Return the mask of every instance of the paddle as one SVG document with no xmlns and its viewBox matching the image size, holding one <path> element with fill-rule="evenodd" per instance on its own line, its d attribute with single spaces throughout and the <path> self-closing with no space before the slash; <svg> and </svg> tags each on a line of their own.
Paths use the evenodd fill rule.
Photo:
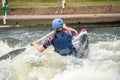
<svg viewBox="0 0 120 80">
<path fill-rule="evenodd" d="M 10 58 L 11 60 L 13 58 L 24 51 L 28 48 L 29 48 L 33 45 L 29 45 L 31 46 L 20 48 L 21 49 L 16 49 L 11 51 L 6 54 L 4 54 L 4 55 L 0 57 L 0 61 L 6 59 Z M 37 41 L 37 42 L 44 41 L 42 40 L 46 39 L 47 36 L 52 35 L 53 31 L 51 32 L 38 40 Z"/>
<path fill-rule="evenodd" d="M 0 60 L 8 59 L 8 58 L 13 58 L 27 49 L 28 47 L 25 47 L 25 48 L 20 48 L 20 49 L 13 50 L 10 52 L 0 57 Z M 88 48 L 88 37 L 86 35 L 85 38 L 83 37 L 82 39 L 81 36 L 82 34 L 79 33 L 79 35 L 72 40 L 72 42 L 74 46 L 75 44 L 78 44 L 78 42 L 76 42 L 80 40 L 81 43 L 80 44 L 82 44 L 82 46 L 84 49 L 87 49 Z M 50 33 L 39 39 L 37 42 L 39 42 L 39 41 L 44 41 L 44 39 L 46 39 L 47 36 L 52 35 L 53 32 L 51 32 Z M 79 50 L 80 52 L 79 53 L 81 54 L 81 50 Z M 82 31 L 87 31 L 83 29 Z M 31 47 L 31 45 L 29 47 Z M 86 39 L 84 40 L 84 39 Z M 81 41 L 82 41 L 82 42 Z"/>
</svg>

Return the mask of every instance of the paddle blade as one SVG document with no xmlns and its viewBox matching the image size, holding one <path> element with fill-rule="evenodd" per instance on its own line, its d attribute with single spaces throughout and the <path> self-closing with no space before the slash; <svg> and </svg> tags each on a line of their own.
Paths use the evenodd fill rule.
<svg viewBox="0 0 120 80">
<path fill-rule="evenodd" d="M 13 50 L 6 54 L 0 57 L 0 61 L 6 59 L 10 58 L 11 60 L 13 58 L 24 51 L 25 49 L 26 51 L 26 48 L 23 48 L 19 49 Z"/>
</svg>

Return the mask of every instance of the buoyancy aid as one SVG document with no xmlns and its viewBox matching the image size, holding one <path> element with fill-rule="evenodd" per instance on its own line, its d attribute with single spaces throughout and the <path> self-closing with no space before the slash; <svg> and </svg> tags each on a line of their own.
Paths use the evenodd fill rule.
<svg viewBox="0 0 120 80">
<path fill-rule="evenodd" d="M 68 33 L 64 31 L 58 31 L 54 36 L 54 37 L 51 42 L 51 43 L 54 47 L 56 52 L 60 54 L 61 55 L 66 56 L 67 55 L 71 55 L 72 53 L 73 46 L 72 43 L 72 34 Z"/>
</svg>

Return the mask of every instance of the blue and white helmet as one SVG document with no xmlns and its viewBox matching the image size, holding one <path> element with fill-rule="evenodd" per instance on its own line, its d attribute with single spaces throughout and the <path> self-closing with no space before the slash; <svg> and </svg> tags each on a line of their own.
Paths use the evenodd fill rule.
<svg viewBox="0 0 120 80">
<path fill-rule="evenodd" d="M 60 18 L 55 18 L 52 22 L 52 27 L 53 29 L 57 29 L 61 27 L 64 23 L 64 21 Z"/>
</svg>

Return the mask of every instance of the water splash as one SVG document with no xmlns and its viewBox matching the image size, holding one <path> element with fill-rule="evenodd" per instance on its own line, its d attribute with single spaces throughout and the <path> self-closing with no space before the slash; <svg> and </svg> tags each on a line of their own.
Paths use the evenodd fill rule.
<svg viewBox="0 0 120 80">
<path fill-rule="evenodd" d="M 41 53 L 36 50 L 36 48 L 32 47 L 27 48 L 26 50 L 14 58 L 1 61 L 0 62 L 0 80 L 120 80 L 120 41 L 119 34 L 116 36 L 109 34 L 103 34 L 102 37 L 100 32 L 100 34 L 90 33 L 89 36 L 90 41 L 89 50 L 90 50 L 89 53 L 88 58 L 84 59 L 85 58 L 79 59 L 74 59 L 69 56 L 64 57 L 57 54 L 53 51 L 53 47 L 52 46 L 46 50 L 44 51 L 46 52 Z M 10 48 L 7 44 L 0 41 L 0 55 L 4 54 L 12 50 L 14 48 Z M 26 33 L 25 36 L 30 35 Z M 32 36 L 27 36 L 30 37 L 34 37 Z M 39 32 L 38 34 L 37 38 L 39 35 Z M 36 35 L 35 33 L 37 32 L 35 32 L 34 35 Z M 18 46 L 14 47 L 17 48 L 17 47 Z"/>
<path fill-rule="evenodd" d="M 120 46 L 119 45 L 115 45 L 120 42 L 118 39 L 118 41 L 110 42 L 99 42 L 95 44 L 90 44 L 90 48 L 89 57 L 86 59 L 74 59 L 71 57 L 70 56 L 64 57 L 57 54 L 53 51 L 53 47 L 48 48 L 45 52 L 41 53 L 36 50 L 36 48 L 32 47 L 30 50 L 28 49 L 24 52 L 13 59 L 11 60 L 2 61 L 0 65 L 0 72 L 1 78 L 11 80 L 119 80 L 120 78 L 120 56 L 120 51 L 119 49 L 115 49 Z M 114 47 L 116 46 L 116 48 L 112 48 L 112 50 L 107 48 L 109 48 L 113 45 L 114 42 Z M 118 58 L 115 57 L 118 56 Z M 102 46 L 105 45 L 107 46 Z M 115 50 L 116 52 L 113 51 Z"/>
</svg>

